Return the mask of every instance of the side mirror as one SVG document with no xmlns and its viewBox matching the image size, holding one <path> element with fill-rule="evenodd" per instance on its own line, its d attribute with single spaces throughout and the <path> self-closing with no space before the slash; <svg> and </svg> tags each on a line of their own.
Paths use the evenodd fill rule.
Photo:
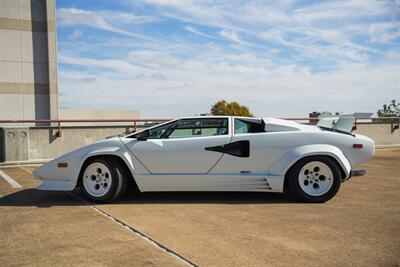
<svg viewBox="0 0 400 267">
<path fill-rule="evenodd" d="M 150 135 L 150 134 L 149 130 L 145 130 L 137 134 L 135 135 L 137 136 L 135 136 L 138 141 L 146 141 Z"/>
</svg>

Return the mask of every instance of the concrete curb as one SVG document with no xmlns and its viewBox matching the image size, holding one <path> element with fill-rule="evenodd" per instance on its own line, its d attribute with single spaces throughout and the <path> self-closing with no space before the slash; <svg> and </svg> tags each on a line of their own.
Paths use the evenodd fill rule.
<svg viewBox="0 0 400 267">
<path fill-rule="evenodd" d="M 376 145 L 376 149 L 398 149 L 400 148 L 400 144 L 392 144 L 388 145 Z"/>
<path fill-rule="evenodd" d="M 25 165 L 24 166 L 30 165 L 34 166 L 43 164 L 48 162 L 52 160 L 53 159 L 38 159 L 36 160 L 18 161 L 12 161 L 0 162 L 0 167 L 15 166 Z"/>
</svg>

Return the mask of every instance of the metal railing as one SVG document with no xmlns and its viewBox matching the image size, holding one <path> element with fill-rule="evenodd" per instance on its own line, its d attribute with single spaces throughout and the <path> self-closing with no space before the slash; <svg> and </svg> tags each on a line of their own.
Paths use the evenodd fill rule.
<svg viewBox="0 0 400 267">
<path fill-rule="evenodd" d="M 43 124 L 39 126 L 51 126 L 56 125 L 57 129 L 56 136 L 61 138 L 62 134 L 61 128 L 62 130 L 61 124 L 70 123 L 74 123 L 78 124 L 85 123 L 104 123 L 106 124 L 100 125 L 90 125 L 93 126 L 105 126 L 109 123 L 129 123 L 134 129 L 136 131 L 139 123 L 147 124 L 156 123 L 161 123 L 171 120 L 169 119 L 160 119 L 155 119 L 95 119 L 73 120 L 68 119 L 62 120 L 51 120 L 47 119 L 31 120 L 0 120 L 0 124 L 28 124 L 32 123 L 37 124 Z M 82 126 L 89 126 L 87 125 L 79 125 Z M 113 125 L 116 126 L 123 126 L 121 125 Z M 46 123 L 48 125 L 42 125 Z M 77 125 L 72 125 L 75 126 Z"/>
<path fill-rule="evenodd" d="M 94 119 L 72 120 L 71 119 L 57 120 L 40 119 L 36 120 L 0 120 L 0 124 L 28 124 L 32 123 L 37 124 L 48 124 L 39 126 L 46 126 L 57 127 L 57 131 L 56 133 L 57 137 L 62 137 L 62 124 L 80 123 L 105 123 L 102 125 L 94 125 L 97 126 L 107 126 L 106 122 L 107 123 L 129 123 L 133 128 L 135 132 L 140 124 L 144 124 L 141 126 L 144 127 L 149 126 L 149 124 L 162 123 L 172 119 L 160 118 L 152 118 L 150 119 Z M 400 117 L 371 117 L 367 118 L 356 118 L 353 130 L 357 130 L 357 125 L 361 123 L 390 123 L 392 130 L 400 129 Z M 287 117 L 282 119 L 296 121 L 306 124 L 315 124 L 318 120 L 318 118 L 302 117 Z M 79 125 L 82 126 L 89 126 L 87 125 Z M 121 125 L 113 125 L 116 126 L 123 126 Z"/>
</svg>

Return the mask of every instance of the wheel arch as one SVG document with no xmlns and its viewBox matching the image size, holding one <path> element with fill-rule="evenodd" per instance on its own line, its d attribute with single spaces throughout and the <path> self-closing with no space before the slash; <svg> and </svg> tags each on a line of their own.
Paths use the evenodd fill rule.
<svg viewBox="0 0 400 267">
<path fill-rule="evenodd" d="M 329 155 L 325 155 L 317 154 L 318 155 L 313 155 L 305 156 L 299 159 L 292 165 L 289 168 L 284 175 L 284 189 L 287 189 L 288 185 L 288 175 L 292 169 L 299 161 L 312 157 L 320 156 L 328 158 L 332 160 L 336 163 L 339 168 L 341 175 L 341 179 L 345 179 L 346 177 L 346 176 L 345 172 L 340 164 L 337 160 L 337 159 Z"/>
<path fill-rule="evenodd" d="M 139 190 L 138 186 L 135 179 L 133 175 L 133 166 L 132 162 L 125 158 L 115 154 L 107 153 L 102 153 L 100 154 L 90 154 L 85 157 L 80 168 L 78 177 L 76 185 L 80 185 L 85 167 L 93 160 L 98 158 L 107 159 L 112 159 L 118 161 L 121 166 L 125 169 L 130 177 L 128 179 L 128 184 L 132 184 L 135 188 Z"/>
<path fill-rule="evenodd" d="M 314 156 L 325 156 L 329 157 L 335 161 L 338 165 L 341 171 L 342 179 L 347 178 L 350 174 L 351 170 L 351 166 L 348 160 L 344 155 L 340 149 L 332 145 L 320 144 L 322 145 L 307 145 L 298 147 L 288 152 L 276 161 L 270 169 L 270 173 L 275 175 L 279 175 L 285 177 L 288 172 L 298 161 L 307 157 Z"/>
</svg>

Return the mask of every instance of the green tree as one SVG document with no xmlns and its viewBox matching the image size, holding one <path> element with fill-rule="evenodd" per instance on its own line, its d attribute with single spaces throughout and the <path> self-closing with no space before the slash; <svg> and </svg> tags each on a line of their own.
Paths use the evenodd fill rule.
<svg viewBox="0 0 400 267">
<path fill-rule="evenodd" d="M 248 107 L 241 105 L 237 102 L 227 102 L 226 100 L 222 99 L 214 104 L 211 108 L 211 113 L 214 115 L 223 115 L 236 116 L 240 116 L 253 117 L 253 115 L 250 111 Z"/>
<path fill-rule="evenodd" d="M 396 103 L 396 100 L 393 99 L 389 104 L 384 104 L 381 109 L 378 110 L 377 113 L 379 117 L 393 117 L 400 116 L 400 103 Z"/>
</svg>

